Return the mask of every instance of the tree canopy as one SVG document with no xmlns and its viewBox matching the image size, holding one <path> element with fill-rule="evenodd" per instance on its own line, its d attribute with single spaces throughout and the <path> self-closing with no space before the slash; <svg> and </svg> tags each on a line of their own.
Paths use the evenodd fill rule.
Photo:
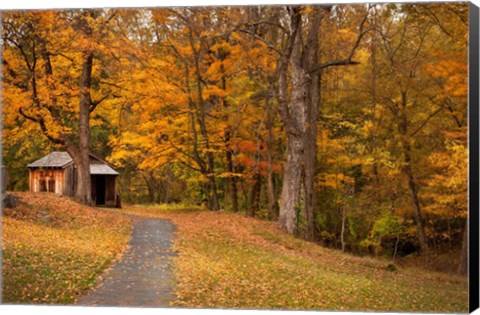
<svg viewBox="0 0 480 315">
<path fill-rule="evenodd" d="M 407 4 L 205 7 L 28 11 L 12 11 L 3 13 L 2 30 L 4 161 L 9 170 L 9 190 L 27 189 L 26 164 L 57 148 L 70 152 L 80 172 L 84 168 L 85 188 L 89 185 L 85 159 L 90 151 L 104 157 L 120 169 L 119 191 L 126 202 L 140 202 L 204 204 L 208 209 L 242 212 L 249 216 L 279 221 L 283 229 L 300 237 L 352 252 L 402 256 L 419 251 L 426 257 L 454 250 L 454 262 L 461 265 L 460 250 L 466 231 L 467 203 L 467 84 L 468 4 L 461 3 Z"/>
</svg>

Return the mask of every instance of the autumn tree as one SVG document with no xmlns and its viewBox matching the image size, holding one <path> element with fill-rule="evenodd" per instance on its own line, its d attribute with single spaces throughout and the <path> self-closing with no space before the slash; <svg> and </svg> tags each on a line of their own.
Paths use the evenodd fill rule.
<svg viewBox="0 0 480 315">
<path fill-rule="evenodd" d="M 260 181 L 265 169 L 263 153 L 266 125 L 262 106 L 272 97 L 266 91 L 271 88 L 266 77 L 273 73 L 272 54 L 263 43 L 248 36 L 232 32 L 236 24 L 246 13 L 242 10 L 231 8 L 205 9 L 161 9 L 152 11 L 151 27 L 153 36 L 152 44 L 144 48 L 149 59 L 149 64 L 140 63 L 130 94 L 135 94 L 139 97 L 132 106 L 133 114 L 138 117 L 127 132 L 112 139 L 114 150 L 112 160 L 122 160 L 124 156 L 142 157 L 143 161 L 138 166 L 144 171 L 152 172 L 168 163 L 173 163 L 201 174 L 190 182 L 199 186 L 210 209 L 219 209 L 222 203 L 225 208 L 229 199 L 232 210 L 237 211 L 251 201 L 240 201 L 240 191 L 251 187 L 243 187 L 242 181 Z M 254 185 L 251 193 L 257 197 L 249 200 L 258 200 L 259 185 Z M 271 161 L 271 174 L 278 171 L 275 162 Z M 132 148 L 140 150 L 131 155 Z M 274 120 L 269 116 L 269 123 Z"/>
<path fill-rule="evenodd" d="M 53 143 L 62 147 L 71 155 L 76 167 L 77 177 L 76 198 L 86 204 L 92 203 L 90 188 L 89 154 L 90 144 L 90 116 L 100 104 L 114 96 L 111 87 L 102 85 L 99 78 L 110 78 L 112 71 L 118 70 L 110 62 L 110 55 L 116 56 L 115 36 L 109 32 L 117 12 L 110 10 L 79 10 L 81 11 L 12 12 L 5 15 L 3 21 L 3 39 L 5 43 L 3 63 L 5 70 L 5 108 L 20 115 L 19 119 L 25 119 L 37 125 L 43 135 Z"/>
<path fill-rule="evenodd" d="M 427 128 L 437 116 L 451 105 L 451 100 L 439 99 L 438 83 L 429 76 L 429 66 L 435 46 L 440 41 L 434 41 L 444 36 L 443 32 L 432 22 L 423 22 L 419 16 L 411 12 L 410 7 L 396 7 L 393 12 L 397 9 L 404 11 L 406 15 L 392 26 L 379 29 L 382 45 L 382 51 L 385 57 L 384 69 L 380 75 L 390 81 L 390 89 L 380 92 L 379 96 L 384 104 L 391 112 L 393 121 L 396 126 L 399 146 L 403 155 L 401 166 L 402 173 L 406 178 L 417 229 L 419 243 L 427 260 L 428 257 L 428 240 L 427 229 L 419 193 L 422 187 L 420 174 L 415 168 L 422 163 L 420 158 L 415 156 L 417 149 L 414 143 L 426 140 L 421 133 L 436 132 Z M 455 85 L 462 90 L 466 85 L 460 81 Z M 391 16 L 392 12 L 387 9 L 384 13 Z M 461 60 L 459 64 L 461 68 L 466 60 Z"/>
<path fill-rule="evenodd" d="M 386 222 L 384 218 L 395 216 L 401 217 L 403 227 L 400 242 L 413 243 L 420 247 L 419 229 L 415 213 L 415 199 L 411 195 L 416 195 L 422 219 L 424 240 L 430 250 L 438 250 L 447 239 L 455 238 L 458 242 L 458 220 L 452 216 L 443 221 L 454 207 L 440 209 L 440 203 L 431 199 L 432 184 L 441 164 L 438 153 L 443 152 L 453 158 L 453 152 L 448 149 L 454 142 L 458 147 L 465 140 L 466 88 L 466 48 L 462 47 L 466 33 L 461 18 L 456 15 L 463 11 L 440 10 L 432 6 L 428 8 L 437 15 L 449 13 L 449 29 L 457 31 L 458 36 L 449 36 L 434 22 L 420 12 L 424 6 L 376 6 L 371 19 L 371 31 L 357 56 L 361 64 L 353 69 L 344 68 L 340 71 L 331 71 L 325 74 L 329 78 L 324 86 L 326 105 L 321 119 L 332 137 L 347 140 L 352 138 L 354 145 L 348 149 L 349 161 L 357 161 L 361 171 L 355 179 L 357 183 L 355 202 L 367 216 L 357 216 L 356 223 L 362 222 L 362 235 L 369 228 L 373 230 Z M 412 181 L 407 174 L 406 165 L 410 165 L 415 190 L 412 190 Z M 460 206 L 465 195 L 459 191 L 455 195 Z M 409 100 L 404 108 L 399 105 L 406 95 Z M 453 167 L 459 172 L 464 167 L 460 164 Z M 408 164 L 405 159 L 405 151 L 410 158 Z M 344 162 L 334 161 L 341 167 Z M 444 49 L 443 44 L 453 49 Z M 383 239 L 385 247 L 388 239 Z M 447 54 L 438 52 L 448 50 Z"/>
<path fill-rule="evenodd" d="M 353 59 L 355 51 L 366 32 L 364 28 L 367 16 L 363 15 L 358 27 L 357 38 L 346 55 L 334 60 L 321 61 L 318 50 L 320 29 L 323 20 L 329 18 L 334 8 L 330 6 L 320 7 L 289 6 L 281 10 L 280 24 L 269 20 L 267 22 L 284 31 L 282 44 L 271 42 L 266 38 L 262 38 L 277 55 L 276 95 L 278 103 L 278 109 L 284 125 L 286 134 L 286 154 L 287 158 L 284 167 L 284 174 L 280 206 L 279 222 L 283 229 L 290 233 L 298 233 L 298 216 L 303 215 L 306 219 L 307 227 L 301 232 L 306 239 L 315 239 L 314 195 L 314 184 L 316 156 L 317 123 L 320 98 L 320 72 L 332 66 L 343 66 L 356 63 Z M 243 32 L 252 33 L 248 30 L 242 29 Z M 359 6 L 358 11 L 364 11 Z"/>
</svg>

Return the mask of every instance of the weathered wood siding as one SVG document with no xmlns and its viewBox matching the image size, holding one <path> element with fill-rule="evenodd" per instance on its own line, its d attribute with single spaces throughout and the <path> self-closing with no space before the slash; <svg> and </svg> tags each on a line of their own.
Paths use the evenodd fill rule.
<svg viewBox="0 0 480 315">
<path fill-rule="evenodd" d="M 50 192 L 55 193 L 59 195 L 64 195 L 65 179 L 64 174 L 64 170 L 62 169 L 44 168 L 46 169 L 29 169 L 29 183 L 30 191 L 35 192 Z"/>
</svg>

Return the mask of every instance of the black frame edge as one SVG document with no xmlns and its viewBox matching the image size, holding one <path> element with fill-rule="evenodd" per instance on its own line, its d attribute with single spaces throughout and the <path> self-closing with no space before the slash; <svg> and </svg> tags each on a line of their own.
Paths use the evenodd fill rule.
<svg viewBox="0 0 480 315">
<path fill-rule="evenodd" d="M 469 311 L 472 312 L 479 307 L 479 87 L 479 12 L 479 7 L 470 1 L 469 6 L 469 105 L 469 219 L 469 294 Z"/>
</svg>

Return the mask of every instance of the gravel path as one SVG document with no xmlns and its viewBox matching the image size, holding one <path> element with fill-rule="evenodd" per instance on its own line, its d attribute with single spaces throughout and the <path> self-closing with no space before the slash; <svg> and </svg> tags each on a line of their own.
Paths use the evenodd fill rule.
<svg viewBox="0 0 480 315">
<path fill-rule="evenodd" d="M 171 248 L 175 227 L 172 223 L 166 220 L 132 216 L 133 222 L 133 228 L 132 237 L 129 246 L 122 259 L 113 266 L 106 274 L 101 284 L 89 294 L 78 299 L 77 305 L 88 306 L 117 306 L 140 307 L 167 307 L 174 298 L 172 291 L 173 285 L 173 276 L 171 268 L 171 257 L 176 255 Z"/>
</svg>

